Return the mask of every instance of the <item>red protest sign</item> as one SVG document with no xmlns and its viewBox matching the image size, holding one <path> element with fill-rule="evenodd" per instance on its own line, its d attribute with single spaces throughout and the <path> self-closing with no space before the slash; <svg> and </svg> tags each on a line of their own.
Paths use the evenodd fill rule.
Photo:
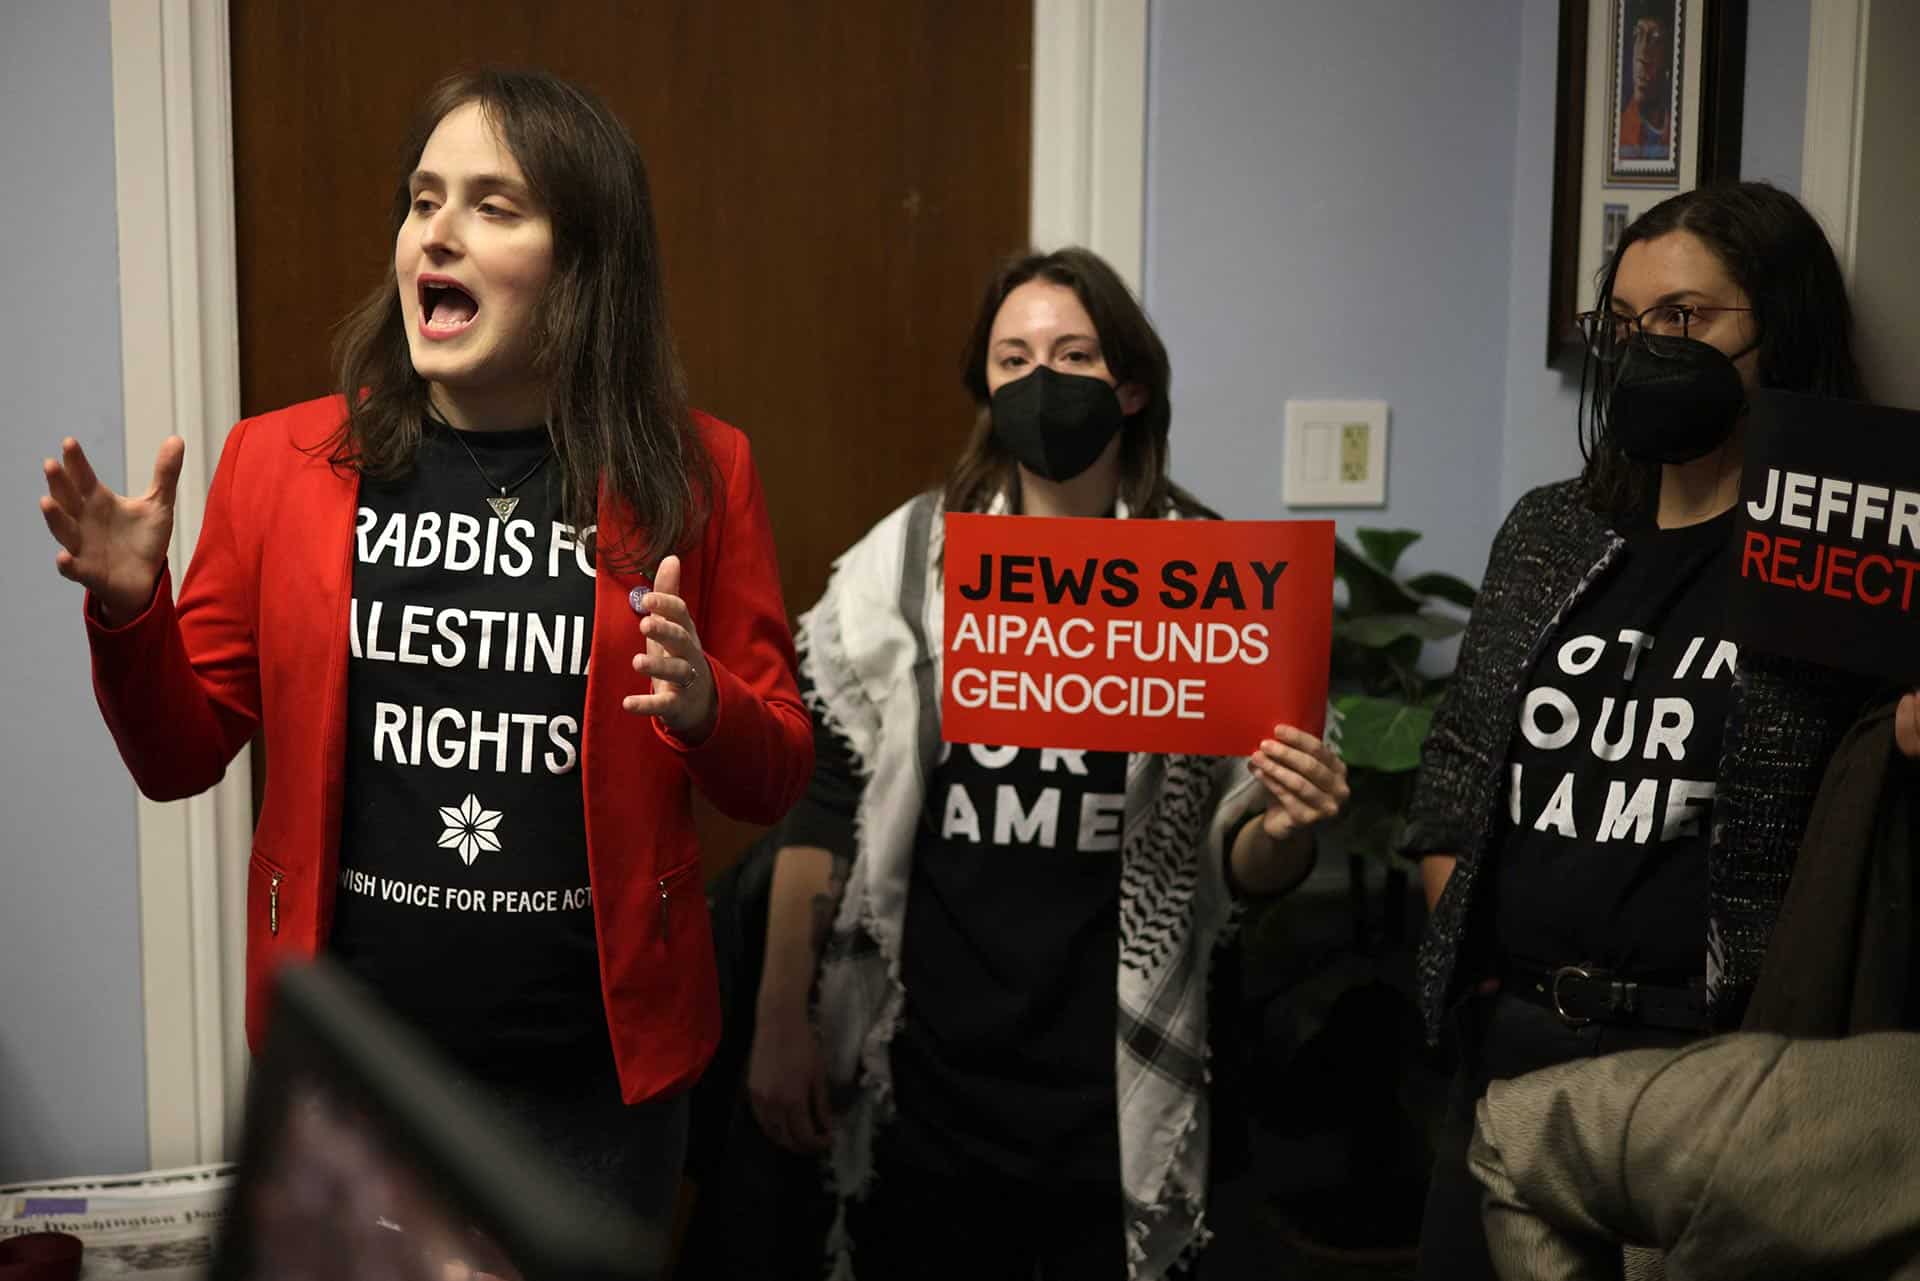
<svg viewBox="0 0 1920 1281">
<path fill-rule="evenodd" d="M 1027 747 L 1246 755 L 1281 722 L 1318 734 L 1323 726 L 1331 639 L 1334 531 L 1331 521 L 1243 522 L 1041 518 L 952 514 L 946 515 L 942 727 L 947 741 Z"/>
</svg>

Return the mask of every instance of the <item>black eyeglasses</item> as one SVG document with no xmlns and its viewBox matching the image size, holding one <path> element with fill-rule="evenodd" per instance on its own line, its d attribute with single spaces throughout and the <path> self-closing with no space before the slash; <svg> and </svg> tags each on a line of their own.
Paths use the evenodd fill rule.
<svg viewBox="0 0 1920 1281">
<path fill-rule="evenodd" d="M 1669 303 L 1655 305 L 1634 316 L 1605 311 L 1586 311 L 1575 317 L 1588 351 L 1601 361 L 1612 361 L 1636 334 L 1644 337 L 1646 348 L 1651 354 L 1663 356 L 1675 354 L 1676 346 L 1667 340 L 1688 338 L 1696 320 L 1719 312 L 1753 312 L 1752 307 L 1740 307 Z"/>
</svg>

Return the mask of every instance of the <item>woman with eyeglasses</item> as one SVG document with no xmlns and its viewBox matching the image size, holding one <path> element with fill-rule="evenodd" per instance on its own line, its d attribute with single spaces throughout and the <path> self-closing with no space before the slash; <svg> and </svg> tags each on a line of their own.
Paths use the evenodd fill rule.
<svg viewBox="0 0 1920 1281">
<path fill-rule="evenodd" d="M 1526 494 L 1498 532 L 1453 683 L 1427 741 L 1404 851 L 1420 860 L 1432 915 L 1418 968 L 1429 1036 L 1453 1017 L 1461 1051 L 1422 1227 L 1422 1278 L 1494 1277 L 1481 1226 L 1481 1189 L 1464 1164 L 1476 1103 L 1490 1081 L 1617 1049 L 1677 1045 L 1738 1024 L 1768 942 L 1823 766 L 1865 692 L 1854 677 L 1735 650 L 1723 614 L 1732 567 L 1747 391 L 1762 386 L 1850 398 L 1860 394 L 1843 279 L 1823 232 L 1796 199 L 1760 182 L 1708 186 L 1667 199 L 1630 224 L 1601 278 L 1597 309 L 1580 317 L 1587 343 L 1582 387 L 1580 476 Z"/>
</svg>

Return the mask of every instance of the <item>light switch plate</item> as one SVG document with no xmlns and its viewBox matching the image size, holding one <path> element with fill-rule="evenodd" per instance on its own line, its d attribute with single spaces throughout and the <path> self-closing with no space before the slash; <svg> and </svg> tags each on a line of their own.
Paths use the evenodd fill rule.
<svg viewBox="0 0 1920 1281">
<path fill-rule="evenodd" d="M 1288 506 L 1317 507 L 1384 507 L 1389 405 L 1383 401 L 1322 401 L 1290 400 L 1285 403 L 1283 499 Z"/>
</svg>

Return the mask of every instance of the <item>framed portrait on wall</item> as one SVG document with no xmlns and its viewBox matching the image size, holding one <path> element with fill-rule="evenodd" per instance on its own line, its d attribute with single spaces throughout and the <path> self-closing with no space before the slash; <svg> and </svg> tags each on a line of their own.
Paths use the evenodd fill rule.
<svg viewBox="0 0 1920 1281">
<path fill-rule="evenodd" d="M 1580 349 L 1574 315 L 1595 304 L 1597 279 L 1629 223 L 1665 198 L 1704 182 L 1739 176 L 1748 0 L 1560 0 L 1553 215 L 1546 359 L 1550 366 Z"/>
<path fill-rule="evenodd" d="M 1604 182 L 1609 186 L 1631 185 L 1673 188 L 1678 187 L 1686 81 L 1683 53 L 1685 46 L 1685 0 L 1606 0 L 1611 100 L 1607 113 L 1608 137 Z"/>
</svg>

